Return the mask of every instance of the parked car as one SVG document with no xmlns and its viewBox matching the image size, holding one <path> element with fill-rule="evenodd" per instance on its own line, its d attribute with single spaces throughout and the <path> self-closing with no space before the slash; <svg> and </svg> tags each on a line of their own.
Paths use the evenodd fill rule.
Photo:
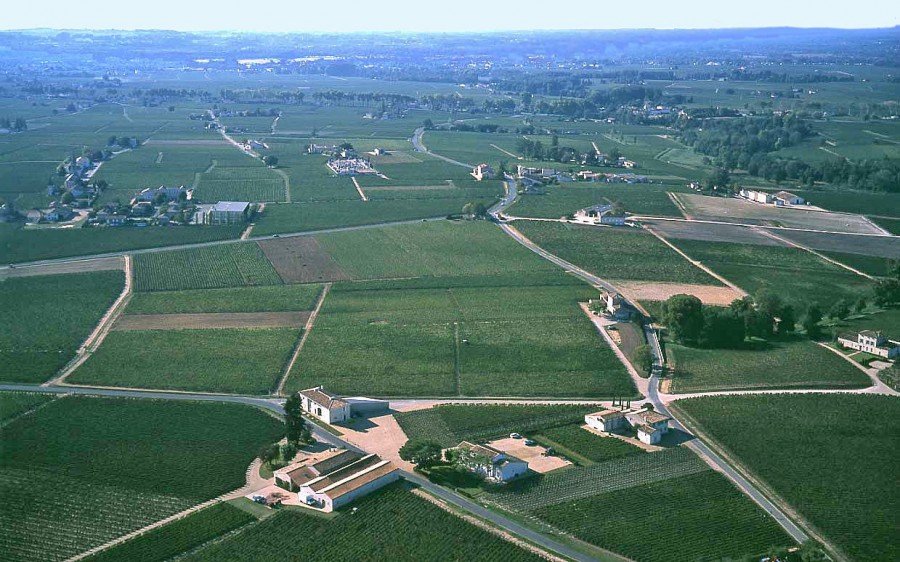
<svg viewBox="0 0 900 562">
<path fill-rule="evenodd" d="M 510 434 L 510 438 L 515 439 L 520 439 L 522 438 L 521 434 L 514 432 Z"/>
<path fill-rule="evenodd" d="M 523 443 L 527 446 L 533 446 L 537 444 L 536 441 L 535 441 L 531 439 L 526 439 Z"/>
</svg>

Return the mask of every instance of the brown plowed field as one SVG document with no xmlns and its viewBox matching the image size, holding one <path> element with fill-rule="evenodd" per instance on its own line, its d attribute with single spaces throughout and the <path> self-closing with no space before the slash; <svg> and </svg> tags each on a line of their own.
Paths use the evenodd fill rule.
<svg viewBox="0 0 900 562">
<path fill-rule="evenodd" d="M 742 297 L 742 295 L 729 287 L 706 285 L 633 281 L 614 281 L 613 283 L 626 295 L 636 300 L 653 301 L 666 301 L 669 297 L 679 294 L 687 294 L 695 296 L 701 300 L 704 304 L 726 306 L 734 300 Z"/>
<path fill-rule="evenodd" d="M 310 314 L 307 310 L 300 312 L 263 312 L 241 313 L 209 313 L 124 315 L 117 320 L 112 329 L 118 331 L 146 330 L 187 329 L 243 328 L 301 327 L 305 324 Z"/>
<path fill-rule="evenodd" d="M 258 241 L 259 246 L 272 264 L 276 271 L 285 283 L 303 283 L 347 280 L 349 277 L 313 236 L 298 236 Z"/>
</svg>

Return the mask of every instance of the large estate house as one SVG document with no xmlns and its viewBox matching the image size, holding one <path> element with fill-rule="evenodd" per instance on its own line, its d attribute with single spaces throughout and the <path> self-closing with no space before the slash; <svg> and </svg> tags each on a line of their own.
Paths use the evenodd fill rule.
<svg viewBox="0 0 900 562">
<path fill-rule="evenodd" d="M 838 337 L 838 343 L 843 347 L 867 353 L 888 359 L 892 359 L 900 357 L 900 341 L 889 340 L 881 331 L 864 330 L 851 334 L 843 335 Z"/>
</svg>

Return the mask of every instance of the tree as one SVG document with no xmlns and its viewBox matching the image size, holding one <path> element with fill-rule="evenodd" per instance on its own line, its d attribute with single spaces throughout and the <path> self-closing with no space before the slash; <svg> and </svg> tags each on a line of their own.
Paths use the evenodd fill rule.
<svg viewBox="0 0 900 562">
<path fill-rule="evenodd" d="M 645 373 L 649 374 L 651 372 L 653 364 L 653 355 L 650 346 L 646 344 L 644 344 L 635 348 L 632 353 L 632 358 L 636 367 L 640 373 Z"/>
<path fill-rule="evenodd" d="M 865 295 L 859 297 L 856 301 L 854 305 L 854 312 L 860 313 L 864 311 L 868 304 L 868 299 Z"/>
<path fill-rule="evenodd" d="M 793 332 L 795 329 L 797 320 L 793 306 L 785 305 L 782 309 L 780 315 L 780 321 L 778 325 L 778 334 L 783 335 Z"/>
<path fill-rule="evenodd" d="M 822 313 L 817 305 L 814 304 L 809 306 L 801 324 L 810 339 L 815 339 L 821 336 L 821 328 L 818 323 L 822 320 Z"/>
<path fill-rule="evenodd" d="M 713 190 L 725 188 L 730 183 L 730 175 L 726 169 L 717 167 L 708 175 L 705 181 L 706 188 L 709 190 Z"/>
<path fill-rule="evenodd" d="M 829 311 L 829 316 L 833 319 L 838 320 L 842 320 L 849 316 L 850 312 L 850 305 L 848 301 L 844 299 L 838 299 L 833 305 Z"/>
<path fill-rule="evenodd" d="M 693 295 L 679 294 L 671 297 L 665 302 L 663 320 L 673 339 L 680 343 L 696 343 L 702 332 L 704 320 L 701 301 Z"/>
<path fill-rule="evenodd" d="M 418 468 L 426 468 L 438 463 L 441 461 L 442 449 L 441 445 L 432 441 L 428 441 L 410 440 L 400 448 L 398 452 L 401 459 L 411 462 Z"/>
<path fill-rule="evenodd" d="M 703 346 L 717 348 L 732 348 L 739 347 L 744 341 L 746 335 L 744 319 L 731 309 L 714 307 L 705 307 L 703 311 L 703 331 L 701 339 Z"/>
<path fill-rule="evenodd" d="M 270 444 L 262 447 L 257 455 L 260 460 L 264 463 L 269 463 L 276 459 L 280 455 L 280 450 L 277 444 Z"/>
<path fill-rule="evenodd" d="M 434 125 L 433 121 L 429 118 L 428 118 L 423 121 L 423 128 L 426 130 L 430 130 L 434 129 Z"/>
<path fill-rule="evenodd" d="M 266 155 L 263 159 L 264 164 L 269 167 L 273 167 L 277 166 L 278 162 L 278 157 L 271 155 Z"/>
<path fill-rule="evenodd" d="M 310 442 L 312 437 L 306 421 L 303 416 L 302 402 L 299 394 L 292 394 L 287 400 L 284 406 L 286 422 L 286 437 L 288 441 L 293 443 Z"/>
</svg>

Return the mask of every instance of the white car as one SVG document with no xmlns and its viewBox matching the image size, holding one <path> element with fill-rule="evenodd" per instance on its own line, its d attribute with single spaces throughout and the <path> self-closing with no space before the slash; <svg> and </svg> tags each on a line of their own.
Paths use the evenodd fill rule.
<svg viewBox="0 0 900 562">
<path fill-rule="evenodd" d="M 510 438 L 515 439 L 520 439 L 522 438 L 521 434 L 515 432 L 510 434 Z"/>
</svg>

